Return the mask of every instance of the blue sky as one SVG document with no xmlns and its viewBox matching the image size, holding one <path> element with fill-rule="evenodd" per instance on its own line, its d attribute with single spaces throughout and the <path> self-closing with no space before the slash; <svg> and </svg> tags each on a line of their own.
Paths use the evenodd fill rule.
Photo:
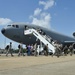
<svg viewBox="0 0 75 75">
<path fill-rule="evenodd" d="M 39 24 L 37 25 L 43 26 L 49 28 L 53 30 L 69 36 L 72 36 L 72 34 L 75 30 L 75 0 L 0 0 L 0 30 L 4 27 L 10 23 L 15 22 L 26 22 L 34 24 Z M 12 40 L 6 39 L 8 38 L 4 39 L 6 38 L 0 33 L 0 48 L 2 48 L 6 45 L 4 45 L 6 40 L 6 44 L 7 44 Z M 13 46 L 15 47 L 16 42 L 13 42 Z"/>
</svg>

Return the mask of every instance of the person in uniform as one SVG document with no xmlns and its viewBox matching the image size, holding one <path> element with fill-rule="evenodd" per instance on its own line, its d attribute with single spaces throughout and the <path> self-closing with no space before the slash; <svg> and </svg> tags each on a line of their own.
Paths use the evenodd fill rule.
<svg viewBox="0 0 75 75">
<path fill-rule="evenodd" d="M 10 45 L 7 45 L 7 50 L 6 55 L 7 57 L 10 52 L 11 56 L 13 56 L 12 51 L 13 53 L 12 46 L 12 42 L 10 42 Z"/>
<path fill-rule="evenodd" d="M 5 48 L 6 52 L 6 56 L 8 56 L 9 49 L 9 45 L 8 44 Z"/>
<path fill-rule="evenodd" d="M 73 45 L 70 45 L 69 48 L 70 52 L 70 56 L 72 56 L 73 52 Z"/>
<path fill-rule="evenodd" d="M 48 56 L 48 44 L 44 46 L 44 52 L 45 56 Z"/>
</svg>

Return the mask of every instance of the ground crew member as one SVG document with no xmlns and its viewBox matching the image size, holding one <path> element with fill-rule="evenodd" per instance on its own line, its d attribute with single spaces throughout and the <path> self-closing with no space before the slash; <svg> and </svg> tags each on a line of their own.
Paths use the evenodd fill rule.
<svg viewBox="0 0 75 75">
<path fill-rule="evenodd" d="M 13 53 L 12 46 L 12 42 L 10 42 L 9 49 L 11 56 L 13 56 L 12 51 Z"/>
<path fill-rule="evenodd" d="M 48 55 L 48 45 L 49 44 L 45 45 L 44 49 L 44 53 L 47 57 Z"/>
<path fill-rule="evenodd" d="M 71 57 L 73 53 L 73 45 L 70 45 L 69 47 L 70 53 Z"/>
<path fill-rule="evenodd" d="M 35 52 L 34 55 L 37 56 L 37 43 L 35 43 L 34 48 Z"/>
<path fill-rule="evenodd" d="M 63 49 L 65 56 L 67 56 L 68 50 L 68 48 L 66 44 L 65 47 Z"/>
<path fill-rule="evenodd" d="M 11 41 L 9 46 L 8 44 L 7 46 L 6 50 L 7 49 L 6 55 L 7 57 L 10 52 L 11 56 L 13 56 L 12 51 L 12 43 Z"/>
<path fill-rule="evenodd" d="M 9 46 L 8 44 L 5 48 L 6 52 L 6 57 L 8 54 L 9 50 Z"/>
<path fill-rule="evenodd" d="M 21 55 L 25 56 L 23 52 L 23 50 L 22 43 L 18 45 L 19 51 L 18 56 L 22 56 Z"/>
</svg>

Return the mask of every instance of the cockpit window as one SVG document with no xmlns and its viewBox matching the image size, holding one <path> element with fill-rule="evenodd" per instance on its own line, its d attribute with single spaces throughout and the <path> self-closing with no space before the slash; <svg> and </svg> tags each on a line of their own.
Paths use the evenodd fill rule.
<svg viewBox="0 0 75 75">
<path fill-rule="evenodd" d="M 10 26 L 12 25 L 8 25 L 6 26 Z"/>
<path fill-rule="evenodd" d="M 17 25 L 12 25 L 12 27 L 19 28 L 19 26 Z"/>
<path fill-rule="evenodd" d="M 15 27 L 15 25 L 12 25 L 12 27 Z"/>
<path fill-rule="evenodd" d="M 17 26 L 16 24 L 16 28 L 19 28 L 18 24 Z"/>
</svg>

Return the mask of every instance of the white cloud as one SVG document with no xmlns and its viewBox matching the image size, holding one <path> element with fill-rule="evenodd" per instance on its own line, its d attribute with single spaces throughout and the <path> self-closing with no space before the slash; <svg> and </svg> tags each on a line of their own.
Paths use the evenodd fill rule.
<svg viewBox="0 0 75 75">
<path fill-rule="evenodd" d="M 54 0 L 47 0 L 46 2 L 44 1 L 39 1 L 40 6 L 41 5 L 44 5 L 44 10 L 48 10 L 47 9 L 52 7 L 55 3 Z"/>
<path fill-rule="evenodd" d="M 38 25 L 46 28 L 50 28 L 50 24 L 51 18 L 50 14 L 46 13 L 41 13 L 40 17 L 41 16 L 39 19 L 35 17 L 33 17 L 32 24 Z"/>
<path fill-rule="evenodd" d="M 51 24 L 51 16 L 49 11 L 49 13 L 47 12 L 48 8 L 51 8 L 54 4 L 55 3 L 54 0 L 48 0 L 44 1 L 39 1 L 40 6 L 41 5 L 44 5 L 44 8 L 37 8 L 34 10 L 34 14 L 29 17 L 32 21 L 31 23 L 37 25 L 47 28 L 51 29 L 50 28 Z"/>
<path fill-rule="evenodd" d="M 11 20 L 7 18 L 0 18 L 0 25 L 4 25 L 12 23 L 12 20 Z"/>
<path fill-rule="evenodd" d="M 54 2 L 55 6 L 57 5 L 56 1 L 55 4 Z"/>
<path fill-rule="evenodd" d="M 38 16 L 40 14 L 42 10 L 39 8 L 37 8 L 34 12 L 34 16 Z"/>
</svg>

